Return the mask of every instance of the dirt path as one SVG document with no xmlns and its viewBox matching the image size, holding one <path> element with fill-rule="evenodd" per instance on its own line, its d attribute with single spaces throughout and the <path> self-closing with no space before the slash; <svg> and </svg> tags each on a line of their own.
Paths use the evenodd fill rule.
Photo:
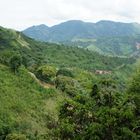
<svg viewBox="0 0 140 140">
<path fill-rule="evenodd" d="M 32 77 L 33 77 L 38 84 L 47 89 L 50 88 L 55 88 L 55 86 L 44 82 L 40 80 L 36 77 L 34 73 L 30 72 L 28 72 L 31 76 Z"/>
</svg>

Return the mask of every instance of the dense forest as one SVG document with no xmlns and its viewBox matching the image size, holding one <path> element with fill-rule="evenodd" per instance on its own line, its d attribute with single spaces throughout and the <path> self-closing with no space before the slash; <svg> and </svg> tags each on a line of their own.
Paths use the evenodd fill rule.
<svg viewBox="0 0 140 140">
<path fill-rule="evenodd" d="M 81 48 L 67 46 L 59 44 L 39 42 L 27 37 L 21 33 L 13 30 L 0 27 L 0 107 L 0 140 L 80 140 L 140 140 L 140 63 L 139 58 L 133 57 L 117 57 L 105 56 L 92 51 Z"/>
</svg>

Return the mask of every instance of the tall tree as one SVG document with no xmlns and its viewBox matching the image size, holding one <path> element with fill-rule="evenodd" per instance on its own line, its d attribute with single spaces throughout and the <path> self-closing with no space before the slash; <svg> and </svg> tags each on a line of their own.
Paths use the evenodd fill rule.
<svg viewBox="0 0 140 140">
<path fill-rule="evenodd" d="M 20 67 L 22 63 L 22 59 L 20 55 L 19 54 L 17 55 L 13 55 L 10 59 L 9 64 L 11 68 L 14 72 L 16 74 L 18 71 L 19 66 Z"/>
</svg>

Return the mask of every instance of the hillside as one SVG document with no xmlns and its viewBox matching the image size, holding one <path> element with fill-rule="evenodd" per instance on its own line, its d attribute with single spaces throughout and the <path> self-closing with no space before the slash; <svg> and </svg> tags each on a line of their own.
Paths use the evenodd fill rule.
<svg viewBox="0 0 140 140">
<path fill-rule="evenodd" d="M 49 27 L 43 24 L 41 24 L 41 25 L 29 27 L 27 31 L 28 36 L 38 40 L 41 40 L 42 41 L 47 39 L 49 37 L 46 37 L 46 35 L 49 31 Z M 26 30 L 25 33 L 26 35 Z"/>
<path fill-rule="evenodd" d="M 126 36 L 110 37 L 105 37 L 99 38 L 92 40 L 94 39 L 81 39 L 75 40 L 71 42 L 64 42 L 67 44 L 76 46 L 83 47 L 89 50 L 98 52 L 98 53 L 106 55 L 119 56 L 133 56 L 133 54 L 140 52 L 139 48 L 140 36 L 140 35 L 134 35 L 132 36 Z"/>
<path fill-rule="evenodd" d="M 96 23 L 91 23 L 75 20 L 71 20 L 73 21 L 69 21 L 50 27 L 43 25 L 35 26 L 28 28 L 22 32 L 24 33 L 24 34 L 37 40 L 44 41 L 63 43 L 69 45 L 77 46 L 87 48 L 90 50 L 96 51 L 102 54 L 108 55 L 129 56 L 137 51 L 136 45 L 140 42 L 140 35 L 139 37 L 140 31 L 140 25 L 136 23 L 125 23 L 109 21 L 100 21 Z"/>
<path fill-rule="evenodd" d="M 130 58 L 110 57 L 104 56 L 97 53 L 86 50 L 81 48 L 73 47 L 68 47 L 63 45 L 59 45 L 51 43 L 47 43 L 39 42 L 27 37 L 21 33 L 13 30 L 7 29 L 1 27 L 0 30 L 0 62 L 6 64 L 4 63 L 8 63 L 10 56 L 16 53 L 21 55 L 23 59 L 27 66 L 32 66 L 36 64 L 46 63 L 48 64 L 55 65 L 59 67 L 68 67 L 66 66 L 76 67 L 84 69 L 93 71 L 97 69 L 101 69 L 112 70 L 117 67 L 123 64 L 129 64 L 133 63 L 136 59 Z"/>
<path fill-rule="evenodd" d="M 46 139 L 55 140 L 59 140 L 94 139 L 96 138 L 100 140 L 107 139 L 113 140 L 114 139 L 139 139 L 139 91 L 140 87 L 139 77 L 140 73 L 138 70 L 133 79 L 127 78 L 134 72 L 136 59 L 132 58 L 108 57 L 80 48 L 67 46 L 50 43 L 39 42 L 27 37 L 21 33 L 13 30 L 0 27 L 0 107 L 0 140 L 48 140 Z M 107 73 L 96 73 L 96 70 L 105 72 Z"/>
<path fill-rule="evenodd" d="M 40 135 L 50 131 L 49 130 L 46 126 L 49 122 L 49 118 L 51 118 L 47 108 L 46 107 L 47 103 L 49 103 L 51 98 L 50 99 L 51 94 L 56 94 L 56 91 L 53 89 L 45 89 L 42 87 L 33 79 L 25 68 L 20 68 L 18 75 L 16 75 L 6 66 L 0 64 L 0 107 L 1 105 L 0 112 L 0 139 L 3 140 L 7 134 L 16 132 L 19 133 L 26 134 L 29 138 L 33 138 L 36 134 L 37 133 Z M 57 95 L 53 98 L 56 98 L 56 103 L 57 101 Z M 46 123 L 46 119 L 48 120 Z M 52 108 L 50 107 L 52 109 L 53 109 L 53 105 Z"/>
<path fill-rule="evenodd" d="M 9 67 L 0 64 L 0 107 L 1 105 L 0 113 L 0 139 L 5 140 L 12 140 L 16 139 L 31 140 L 37 139 L 41 140 L 52 139 L 77 139 L 74 137 L 78 137 L 79 139 L 89 137 L 93 138 L 97 135 L 100 140 L 104 138 L 109 137 L 106 133 L 101 133 L 100 128 L 95 131 L 95 127 L 100 127 L 105 131 L 108 131 L 108 122 L 110 122 L 109 125 L 113 125 L 113 133 L 112 135 L 116 134 L 115 137 L 120 138 L 120 132 L 118 136 L 117 130 L 121 132 L 121 137 L 125 138 L 128 137 L 137 139 L 139 138 L 138 125 L 139 117 L 133 112 L 137 111 L 138 106 L 135 105 L 135 102 L 131 102 L 134 96 L 129 96 L 125 93 L 121 94 L 124 89 L 120 92 L 117 86 L 117 76 L 115 79 L 111 76 L 99 77 L 96 76 L 91 73 L 78 69 L 67 69 L 67 73 L 61 69 L 61 73 L 57 74 L 55 83 L 57 86 L 57 90 L 55 87 L 51 88 L 45 88 L 38 83 L 35 78 L 31 76 L 27 69 L 20 67 L 17 75 L 14 74 Z M 99 88 L 99 92 L 96 96 L 96 92 L 92 89 L 98 84 Z M 92 128 L 94 135 L 90 134 L 86 134 L 90 131 L 91 123 L 94 127 Z M 108 98 L 113 98 L 112 103 L 108 103 Z M 121 131 L 124 126 L 128 130 L 127 134 L 125 130 Z M 94 116 L 92 114 L 96 115 L 98 120 L 94 120 Z M 117 120 L 114 122 L 109 120 L 113 118 Z M 71 77 L 69 72 L 72 72 L 73 76 Z M 122 122 L 125 120 L 129 120 L 129 122 Z M 65 76 L 61 74 L 68 74 L 70 75 Z M 95 102 L 103 103 L 99 105 Z M 111 116 L 108 116 L 108 113 L 111 113 Z M 69 126 L 70 127 L 74 128 L 69 130 Z M 133 90 L 133 86 L 131 86 L 131 90 Z M 136 100 L 139 100 L 139 95 Z M 121 126 L 119 121 L 122 121 Z M 104 122 L 100 121 L 104 119 Z M 97 97 L 101 96 L 102 98 Z M 95 121 L 99 121 L 98 123 Z"/>
</svg>

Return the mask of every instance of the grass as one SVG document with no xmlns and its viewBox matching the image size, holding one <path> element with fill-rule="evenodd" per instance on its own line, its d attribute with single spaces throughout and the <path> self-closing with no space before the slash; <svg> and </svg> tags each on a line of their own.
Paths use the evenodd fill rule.
<svg viewBox="0 0 140 140">
<path fill-rule="evenodd" d="M 5 66 L 0 64 L 0 134 L 4 129 L 6 126 L 9 131 L 15 132 L 19 132 L 24 134 L 28 136 L 32 135 L 38 132 L 39 135 L 49 132 L 47 125 L 48 124 L 50 119 L 57 118 L 58 113 L 57 110 L 57 105 L 58 107 L 60 100 L 61 102 L 64 98 L 64 97 L 60 92 L 57 96 L 58 91 L 54 89 L 45 89 L 38 84 L 30 75 L 26 69 L 22 68 L 20 69 L 18 75 L 13 74 L 9 68 Z"/>
</svg>

